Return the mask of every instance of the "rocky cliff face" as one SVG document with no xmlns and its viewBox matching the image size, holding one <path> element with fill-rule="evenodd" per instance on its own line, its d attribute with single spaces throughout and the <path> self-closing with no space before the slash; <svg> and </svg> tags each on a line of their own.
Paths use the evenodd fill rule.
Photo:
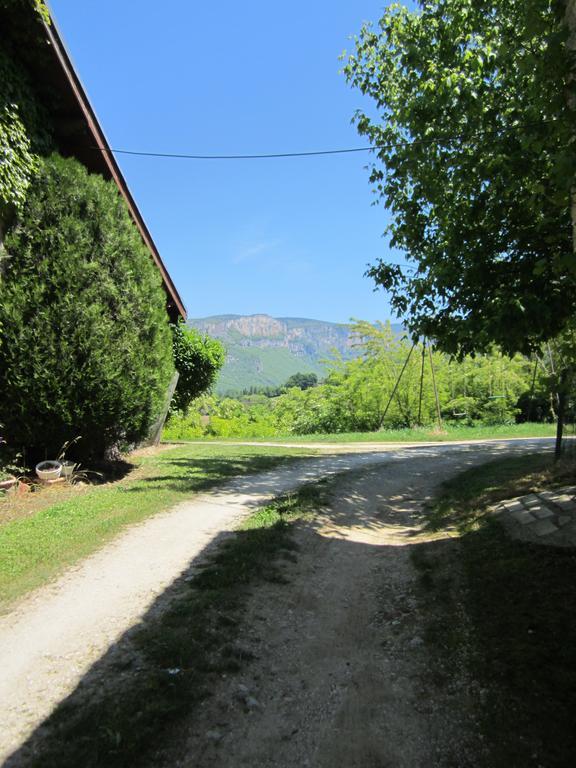
<svg viewBox="0 0 576 768">
<path fill-rule="evenodd" d="M 283 384 L 290 375 L 297 372 L 314 372 L 321 376 L 325 375 L 325 367 L 321 361 L 333 355 L 335 351 L 345 358 L 351 358 L 355 353 L 350 337 L 349 326 L 345 325 L 300 318 L 275 318 L 262 314 L 246 316 L 228 315 L 188 320 L 191 326 L 221 340 L 227 349 L 227 361 L 217 385 L 217 391 L 222 392 L 240 391 L 249 387 L 276 386 Z"/>
<path fill-rule="evenodd" d="M 273 339 L 284 336 L 287 328 L 282 321 L 263 314 L 257 314 L 248 316 L 219 316 L 189 321 L 194 327 L 201 328 L 211 335 L 221 338 L 236 334 L 251 339 L 256 339 L 260 338 Z"/>
</svg>

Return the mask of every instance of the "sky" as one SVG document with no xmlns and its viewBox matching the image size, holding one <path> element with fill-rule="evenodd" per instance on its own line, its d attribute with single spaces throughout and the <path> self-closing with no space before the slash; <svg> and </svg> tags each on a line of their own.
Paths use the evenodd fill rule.
<svg viewBox="0 0 576 768">
<path fill-rule="evenodd" d="M 359 31 L 363 21 L 377 21 L 386 3 L 373 0 L 297 0 L 287 3 L 253 0 L 208 3 L 192 0 L 81 0 L 51 0 L 50 8 L 112 149 L 195 154 L 254 154 L 319 150 L 367 146 L 350 121 L 356 109 L 369 106 L 359 92 L 350 89 L 341 73 L 340 53 L 352 49 L 351 37 Z M 117 156 L 117 160 L 188 311 L 189 316 L 266 313 L 276 317 L 305 317 L 344 323 L 352 317 L 373 321 L 391 318 L 387 297 L 363 273 L 378 258 L 398 260 L 400 255 L 391 253 L 384 235 L 388 213 L 377 204 L 368 180 L 369 153 L 322 157 L 218 161 Z"/>
</svg>

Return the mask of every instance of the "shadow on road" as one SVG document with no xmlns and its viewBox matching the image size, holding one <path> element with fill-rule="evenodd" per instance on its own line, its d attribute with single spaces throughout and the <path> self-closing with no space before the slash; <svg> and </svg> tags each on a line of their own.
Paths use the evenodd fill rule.
<svg viewBox="0 0 576 768">
<path fill-rule="evenodd" d="M 269 569 L 254 577 L 246 553 L 254 552 L 254 531 L 239 531 L 231 535 L 240 544 L 232 583 L 214 555 L 232 539 L 230 534 L 220 534 L 188 566 L 148 610 L 138 625 L 131 628 L 89 669 L 75 689 L 4 763 L 5 768 L 112 768 L 154 763 L 152 756 L 182 738 L 178 724 L 195 713 L 224 676 L 232 676 L 250 664 L 252 653 L 236 643 L 244 632 L 243 619 L 251 588 L 264 581 L 280 584 L 287 580 L 271 561 Z M 336 502 L 329 513 L 322 509 L 314 520 L 301 525 L 310 551 L 327 552 L 338 562 L 379 562 L 396 557 L 399 547 L 408 555 L 422 546 L 416 514 L 427 500 L 441 461 L 450 453 L 453 457 L 450 474 L 478 463 L 479 456 L 488 461 L 502 455 L 543 449 L 540 441 L 521 445 L 500 443 L 480 446 L 402 449 L 386 455 L 386 462 L 377 467 L 372 453 L 364 461 L 354 458 L 354 467 L 362 469 L 367 491 L 359 481 L 351 488 L 334 483 Z M 266 476 L 236 478 L 218 493 L 223 504 L 227 493 L 244 494 L 256 504 L 260 495 L 285 488 L 287 474 L 301 471 L 303 464 L 297 461 L 288 468 L 271 470 Z M 200 487 L 193 477 L 198 466 L 212 477 L 221 471 L 221 461 L 176 459 L 173 466 L 190 466 L 190 477 L 174 476 L 174 488 L 185 494 Z M 368 718 L 354 742 L 364 741 L 367 749 L 389 755 L 387 723 Z M 320 466 L 333 474 L 351 470 L 351 457 L 339 456 L 305 459 L 309 480 L 317 480 Z M 323 683 L 328 698 L 332 665 L 339 664 L 337 623 L 328 624 L 331 632 L 321 639 L 328 662 Z M 297 555 L 288 541 L 273 548 L 270 540 L 280 532 L 272 528 L 257 542 L 263 552 L 290 563 Z M 407 621 L 418 608 L 392 603 L 388 607 L 391 616 Z M 374 492 L 371 480 L 385 473 L 396 492 Z M 322 610 L 311 580 L 310 589 L 299 594 L 300 602 Z M 374 630 L 359 626 L 358 641 L 374 642 Z M 414 458 L 427 460 L 415 462 L 399 490 L 400 464 L 410 467 Z M 267 634 L 263 626 L 257 653 L 261 657 L 267 653 Z M 424 545 L 444 553 L 453 543 L 440 540 Z M 344 728 L 334 743 L 344 750 L 346 740 L 352 736 Z M 384 531 L 387 544 L 376 543 Z M 344 603 L 337 610 L 350 611 L 349 605 Z M 280 588 L 290 591 L 290 580 Z M 289 660 L 298 666 L 298 656 Z M 306 676 L 305 668 L 296 673 Z M 379 622 L 389 620 L 381 614 Z M 396 736 L 397 747 L 403 738 Z"/>
</svg>

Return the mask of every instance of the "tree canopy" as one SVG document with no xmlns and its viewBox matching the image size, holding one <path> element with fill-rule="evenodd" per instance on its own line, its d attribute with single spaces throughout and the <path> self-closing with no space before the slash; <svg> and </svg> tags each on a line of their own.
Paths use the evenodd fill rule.
<svg viewBox="0 0 576 768">
<path fill-rule="evenodd" d="M 563 22 L 564 4 L 558 0 L 423 0 L 416 12 L 395 3 L 386 9 L 376 28 L 364 25 L 343 70 L 348 81 L 376 104 L 378 115 L 368 110 L 356 113 L 356 127 L 373 145 L 379 161 L 372 166 L 370 177 L 377 195 L 391 211 L 390 244 L 407 254 L 408 268 L 381 260 L 369 269 L 369 275 L 390 293 L 392 306 L 414 335 L 431 337 L 444 351 L 459 355 L 488 349 L 495 342 L 506 352 L 529 351 L 561 331 L 573 315 L 576 298 L 576 261 L 573 254 L 570 215 L 571 192 L 576 171 L 576 156 L 573 145 L 573 118 L 567 105 L 571 60 L 566 51 L 567 31 Z"/>
<path fill-rule="evenodd" d="M 294 387 L 305 390 L 315 386 L 318 384 L 318 376 L 314 373 L 307 373 L 297 372 L 289 377 L 283 388 L 288 389 Z"/>
</svg>

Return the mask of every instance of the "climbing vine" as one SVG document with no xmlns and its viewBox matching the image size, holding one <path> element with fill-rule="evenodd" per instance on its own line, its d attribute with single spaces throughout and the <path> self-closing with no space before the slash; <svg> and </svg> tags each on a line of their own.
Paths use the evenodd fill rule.
<svg viewBox="0 0 576 768">
<path fill-rule="evenodd" d="M 25 71 L 19 64 L 6 43 L 3 40 L 0 44 L 0 220 L 7 208 L 21 209 L 25 199 L 27 190 L 38 168 L 38 155 L 48 153 L 53 147 L 48 127 L 49 122 L 42 107 L 35 96 L 33 88 Z M 39 0 L 33 0 L 33 6 L 43 19 L 48 21 L 48 12 L 44 3 Z M 0 8 L 7 8 L 17 3 L 0 0 Z"/>
<path fill-rule="evenodd" d="M 0 0 L 0 9 L 3 8 L 9 9 L 16 6 L 27 6 L 28 8 L 32 7 L 45 22 L 49 24 L 50 20 L 49 12 L 45 0 Z"/>
<path fill-rule="evenodd" d="M 16 104 L 4 104 L 0 110 L 0 207 L 13 205 L 17 208 L 21 208 L 25 200 L 25 196 L 32 178 L 38 167 L 38 159 L 31 149 L 31 144 Z"/>
<path fill-rule="evenodd" d="M 45 3 L 43 0 L 33 0 L 33 3 L 36 10 L 46 23 L 50 23 L 49 12 Z"/>
</svg>

